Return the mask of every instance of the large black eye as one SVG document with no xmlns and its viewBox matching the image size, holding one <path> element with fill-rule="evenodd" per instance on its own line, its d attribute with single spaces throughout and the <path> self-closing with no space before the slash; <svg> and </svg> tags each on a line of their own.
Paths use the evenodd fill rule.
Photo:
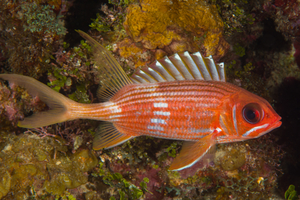
<svg viewBox="0 0 300 200">
<path fill-rule="evenodd" d="M 258 123 L 261 120 L 263 116 L 263 112 L 261 108 L 258 104 L 254 103 L 250 103 L 245 106 L 244 107 L 242 111 L 243 118 L 249 123 L 254 124 Z"/>
</svg>

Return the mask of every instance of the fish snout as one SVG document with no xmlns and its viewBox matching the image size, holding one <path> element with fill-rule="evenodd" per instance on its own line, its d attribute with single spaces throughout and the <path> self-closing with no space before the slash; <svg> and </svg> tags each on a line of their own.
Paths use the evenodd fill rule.
<svg viewBox="0 0 300 200">
<path fill-rule="evenodd" d="M 282 121 L 279 121 L 282 119 L 279 115 L 277 119 L 273 124 L 272 127 L 274 129 L 280 127 L 282 125 Z"/>
</svg>

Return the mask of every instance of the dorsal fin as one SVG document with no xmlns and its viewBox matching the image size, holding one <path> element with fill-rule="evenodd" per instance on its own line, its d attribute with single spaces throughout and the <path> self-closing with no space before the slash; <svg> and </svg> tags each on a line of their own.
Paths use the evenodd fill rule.
<svg viewBox="0 0 300 200">
<path fill-rule="evenodd" d="M 149 66 L 147 66 L 138 71 L 131 76 L 131 80 L 135 83 L 145 83 L 162 82 L 180 80 L 208 80 L 221 81 L 225 82 L 225 76 L 224 63 L 215 64 L 212 56 L 207 57 L 203 58 L 199 51 L 190 55 L 187 51 L 182 53 L 178 54 L 177 53 L 172 56 L 163 58 L 153 63 Z"/>
<path fill-rule="evenodd" d="M 100 96 L 102 100 L 107 100 L 111 97 L 124 86 L 128 85 L 133 83 L 110 52 L 108 50 L 87 34 L 82 31 L 78 30 L 77 31 L 78 33 L 89 42 L 93 50 L 95 64 L 99 67 L 99 71 L 101 72 L 102 70 L 104 78 L 103 76 L 101 79 L 101 84 L 102 86 L 98 92 L 98 96 Z"/>
</svg>

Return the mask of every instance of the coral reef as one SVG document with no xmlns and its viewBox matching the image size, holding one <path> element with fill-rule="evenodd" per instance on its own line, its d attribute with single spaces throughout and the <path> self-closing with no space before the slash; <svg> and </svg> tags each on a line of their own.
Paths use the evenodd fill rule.
<svg viewBox="0 0 300 200">
<path fill-rule="evenodd" d="M 37 2 L 33 1 L 21 1 L 19 2 L 9 0 L 5 1 L 1 1 L 0 6 L 2 16 L 0 21 L 1 47 L 3 57 L 8 61 L 8 71 L 15 73 L 28 75 L 37 78 L 49 68 L 51 67 L 50 63 L 53 52 L 55 52 L 61 43 L 66 30 L 63 24 L 62 15 L 55 13 L 66 9 L 66 5 L 59 1 L 61 3 L 54 3 L 51 5 L 44 5 L 45 1 L 41 1 Z"/>
<path fill-rule="evenodd" d="M 264 11 L 270 15 L 270 16 L 274 21 L 276 25 L 276 31 L 280 32 L 284 37 L 286 41 L 290 41 L 294 44 L 294 48 L 296 49 L 294 56 L 296 60 L 298 67 L 300 67 L 299 48 L 300 28 L 300 19 L 299 15 L 300 9 L 299 10 L 300 5 L 299 1 L 294 0 L 290 1 L 282 0 L 277 0 L 273 2 L 266 1 L 262 6 Z"/>
<path fill-rule="evenodd" d="M 63 25 L 61 20 L 62 16 L 61 15 L 57 16 L 54 12 L 55 6 L 43 5 L 39 6 L 34 2 L 32 3 L 21 4 L 21 9 L 18 13 L 18 18 L 21 20 L 27 22 L 23 24 L 24 31 L 28 30 L 32 33 L 38 32 L 36 33 L 42 32 L 45 34 L 50 34 L 50 38 L 51 36 L 60 35 L 65 35 L 66 33 L 66 29 Z"/>
<path fill-rule="evenodd" d="M 248 37 L 240 38 L 245 41 L 242 42 L 246 43 L 253 42 L 262 32 L 262 27 L 259 29 L 257 29 L 258 22 L 256 21 L 255 14 L 252 10 L 256 3 L 255 2 L 240 0 L 217 0 L 217 5 L 218 11 L 224 23 L 224 32 L 227 38 L 230 37 L 235 37 L 239 34 L 248 35 Z M 250 35 L 251 33 L 251 37 L 249 37 Z M 255 24 L 255 26 L 252 25 Z"/>
<path fill-rule="evenodd" d="M 135 47 L 135 51 L 142 52 L 144 53 L 150 50 L 156 55 L 147 61 L 148 62 L 158 59 L 165 55 L 169 55 L 177 52 L 188 51 L 193 52 L 201 50 L 204 55 L 212 55 L 217 59 L 224 55 L 228 48 L 228 44 L 222 37 L 223 24 L 221 19 L 218 14 L 216 7 L 203 1 L 176 1 L 149 1 L 145 0 L 140 2 L 140 4 L 130 4 L 128 8 L 128 12 L 124 23 L 124 27 L 132 42 L 127 42 L 131 47 Z M 124 46 L 124 42 L 120 44 L 120 54 L 127 58 L 131 57 L 130 53 Z M 133 58 L 139 66 L 145 62 L 140 63 Z M 134 45 L 130 45 L 134 42 Z M 162 50 L 164 54 L 161 53 Z"/>
<path fill-rule="evenodd" d="M 119 51 L 121 57 L 127 58 L 127 64 L 130 66 L 144 66 L 153 58 L 153 54 L 151 51 L 138 46 L 131 40 L 128 38 L 127 38 L 122 41 L 118 43 L 118 47 Z M 158 57 L 166 55 L 165 53 Z"/>
<path fill-rule="evenodd" d="M 86 183 L 88 181 L 87 176 L 83 173 L 90 170 L 96 166 L 98 162 L 93 152 L 86 149 L 81 149 L 72 154 L 70 154 L 68 149 L 64 142 L 57 137 L 41 137 L 34 134 L 24 134 L 17 136 L 11 132 L 2 131 L 0 135 L 1 147 L 0 157 L 1 161 L 0 168 L 1 179 L 0 184 L 1 191 L 0 192 L 2 199 L 27 199 L 31 197 L 40 198 L 45 198 L 51 194 L 58 195 L 62 194 L 66 188 L 74 188 Z"/>
<path fill-rule="evenodd" d="M 219 149 L 216 153 L 214 162 L 216 165 L 220 165 L 223 170 L 227 171 L 231 171 L 237 169 L 238 169 L 244 165 L 246 161 L 246 151 L 245 146 L 241 146 L 238 148 L 233 148 L 230 146 L 229 148 L 221 149 Z"/>
<path fill-rule="evenodd" d="M 181 148 L 181 142 L 142 137 L 134 139 L 112 149 L 94 152 L 90 150 L 92 138 L 97 123 L 86 120 L 78 120 L 27 131 L 16 127 L 16 122 L 26 116 L 47 108 L 37 98 L 33 98 L 21 87 L 7 87 L 6 82 L 0 81 L 0 199 L 120 199 L 266 199 L 272 197 L 277 184 L 277 177 L 282 171 L 280 161 L 284 154 L 275 137 L 269 135 L 250 141 L 218 145 L 216 153 L 207 158 L 205 162 L 196 163 L 193 167 L 177 172 L 167 171 L 168 167 Z M 187 50 L 191 52 L 200 51 L 206 56 L 212 54 L 215 59 L 224 61 L 228 80 L 275 103 L 276 99 L 272 93 L 285 80 L 300 79 L 298 59 L 300 46 L 296 39 L 299 35 L 298 1 L 287 1 L 283 0 L 250 2 L 244 0 L 180 1 L 154 1 L 144 0 L 139 2 L 125 1 L 111 1 L 112 7 L 103 5 L 101 11 L 105 14 L 99 14 L 90 22 L 90 34 L 113 53 L 129 75 L 134 68 L 146 65 L 155 60 L 174 53 Z M 36 78 L 43 77 L 49 86 L 76 101 L 84 103 L 96 102 L 96 90 L 102 75 L 93 64 L 90 46 L 83 41 L 78 45 L 72 48 L 62 40 L 66 32 L 62 19 L 68 11 L 69 4 L 65 1 L 56 0 L 22 1 L 5 0 L 0 2 L 0 10 L 3 14 L 0 20 L 0 57 L 1 73 L 8 72 L 23 74 Z"/>
<path fill-rule="evenodd" d="M 275 23 L 276 23 L 276 30 L 284 35 L 286 40 L 289 40 L 291 37 L 300 36 L 300 31 L 299 27 L 300 23 L 300 18 L 298 14 L 300 11 L 299 6 L 299 1 L 294 0 L 290 1 L 284 0 L 276 0 L 273 2 L 268 1 L 263 4 L 263 9 L 273 18 Z"/>
<path fill-rule="evenodd" d="M 174 174 L 170 177 L 171 188 L 175 188 L 182 194 L 178 196 L 183 197 L 196 198 L 197 192 L 206 196 L 207 193 L 216 190 L 216 199 L 234 199 L 247 198 L 252 199 L 263 198 L 265 199 L 271 196 L 273 190 L 276 186 L 277 173 L 279 160 L 282 158 L 283 154 L 279 147 L 273 147 L 273 141 L 264 136 L 263 138 L 239 143 L 218 145 L 218 149 L 215 155 L 214 161 L 200 170 L 197 171 L 195 175 L 191 174 L 185 179 L 179 177 L 185 176 L 192 171 L 190 169 L 184 170 Z M 182 193 L 188 189 L 189 187 L 189 193 L 183 195 Z"/>
<path fill-rule="evenodd" d="M 124 193 L 127 198 L 133 197 L 133 191 L 136 195 L 140 195 L 147 199 L 158 199 L 169 198 L 192 199 L 211 196 L 218 199 L 241 198 L 248 198 L 252 199 L 261 198 L 269 198 L 277 184 L 276 182 L 278 173 L 280 173 L 279 165 L 279 161 L 282 157 L 283 153 L 279 147 L 274 145 L 274 141 L 266 136 L 260 139 L 246 142 L 231 144 L 218 145 L 218 149 L 214 160 L 209 165 L 200 167 L 198 165 L 195 170 L 188 169 L 177 172 L 167 171 L 168 166 L 173 158 L 173 152 L 178 152 L 180 146 L 175 142 L 153 139 L 146 137 L 140 138 L 134 141 L 130 141 L 109 151 L 97 152 L 101 161 L 99 167 L 93 172 L 91 182 L 95 183 L 95 189 L 102 198 L 121 198 Z M 130 190 L 126 189 L 132 185 Z M 146 187 L 142 188 L 141 183 Z M 139 185 L 139 189 L 134 189 Z"/>
<path fill-rule="evenodd" d="M 52 87 L 54 90 L 59 91 L 61 90 L 68 94 L 68 97 L 76 101 L 83 103 L 89 103 L 94 100 L 94 99 L 89 90 L 90 86 L 99 84 L 99 79 L 96 78 L 99 73 L 97 69 L 91 65 L 91 47 L 86 43 L 82 40 L 80 45 L 76 47 L 72 48 L 67 51 L 64 49 L 68 47 L 67 43 L 60 47 L 56 53 L 56 62 L 51 64 L 53 69 L 48 71 L 48 77 L 49 81 L 48 86 Z"/>
<path fill-rule="evenodd" d="M 105 18 L 97 12 L 97 18 L 91 20 L 93 21 L 90 25 L 91 29 L 93 30 L 94 29 L 100 32 L 104 32 L 105 34 L 101 35 L 104 37 L 105 41 L 115 42 L 121 40 L 125 37 L 127 36 L 124 28 L 123 25 L 122 25 L 125 19 L 126 14 L 125 10 L 128 5 L 130 1 L 124 2 L 126 1 L 121 1 L 117 3 L 110 2 L 115 6 L 116 6 L 116 9 L 111 9 L 106 5 L 102 5 L 101 7 L 101 11 L 105 14 Z"/>
</svg>

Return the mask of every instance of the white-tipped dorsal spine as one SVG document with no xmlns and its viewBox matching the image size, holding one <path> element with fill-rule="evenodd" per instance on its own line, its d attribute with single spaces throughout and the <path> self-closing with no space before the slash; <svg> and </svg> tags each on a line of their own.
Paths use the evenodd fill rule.
<svg viewBox="0 0 300 200">
<path fill-rule="evenodd" d="M 222 62 L 223 63 L 218 63 L 217 66 L 218 66 L 218 70 L 220 78 L 220 81 L 226 82 L 226 78 L 225 71 L 224 63 Z"/>
<path fill-rule="evenodd" d="M 211 55 L 207 57 L 205 57 L 205 61 L 207 65 L 207 66 L 209 69 L 211 76 L 214 81 L 220 81 L 220 79 L 219 74 L 213 59 Z"/>
<path fill-rule="evenodd" d="M 166 68 L 166 67 L 162 65 L 159 61 L 156 61 L 150 65 L 149 68 L 153 69 L 154 70 L 160 74 L 165 81 L 174 81 L 176 80 L 172 75 Z"/>
<path fill-rule="evenodd" d="M 166 69 L 175 80 L 185 80 L 184 76 L 181 73 L 177 67 L 171 60 L 173 58 L 169 57 L 171 58 L 165 56 L 164 58 L 159 60 L 159 61 Z"/>
<path fill-rule="evenodd" d="M 131 77 L 132 79 L 139 82 L 140 83 L 150 83 L 148 81 L 139 75 L 137 74 L 133 74 Z"/>
<path fill-rule="evenodd" d="M 200 71 L 192 57 L 186 50 L 185 52 L 184 52 L 180 54 L 179 54 L 182 59 L 187 66 L 189 70 L 193 77 L 193 79 L 199 80 L 203 80 L 203 76 L 202 76 Z"/>
<path fill-rule="evenodd" d="M 140 70 L 135 73 L 140 76 L 141 77 L 142 77 L 150 83 L 153 83 L 157 82 L 155 78 L 153 77 L 148 73 L 144 70 Z"/>
<path fill-rule="evenodd" d="M 189 70 L 188 66 L 186 64 L 182 58 L 184 57 L 178 54 L 174 54 L 173 56 L 169 57 L 169 58 L 174 65 L 178 70 L 179 72 L 180 70 L 180 75 L 184 77 L 181 77 L 185 80 L 194 80 L 194 78 L 190 71 Z"/>
<path fill-rule="evenodd" d="M 210 81 L 208 80 L 212 80 L 212 78 L 209 72 L 209 69 L 208 69 L 204 60 L 201 54 L 199 53 L 201 52 L 196 52 L 191 55 L 203 77 L 203 80 Z"/>
<path fill-rule="evenodd" d="M 150 83 L 170 81 L 181 80 L 201 80 L 210 81 L 212 80 L 217 81 L 221 81 L 225 82 L 226 80 L 224 65 L 224 63 L 216 64 L 211 56 L 203 58 L 201 54 L 198 52 L 189 55 L 188 51 L 178 54 L 177 53 L 169 57 L 164 56 L 164 58 L 154 62 L 150 66 L 142 68 L 141 70 L 132 75 L 131 79 L 136 83 Z"/>
</svg>

